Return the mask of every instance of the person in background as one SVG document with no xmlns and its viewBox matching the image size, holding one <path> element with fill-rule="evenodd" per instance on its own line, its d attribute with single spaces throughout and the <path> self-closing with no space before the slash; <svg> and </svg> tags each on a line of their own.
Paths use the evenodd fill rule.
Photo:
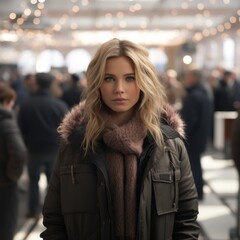
<svg viewBox="0 0 240 240">
<path fill-rule="evenodd" d="M 238 109 L 238 113 L 237 117 L 234 121 L 233 128 L 232 126 L 231 141 L 231 151 L 232 159 L 233 159 L 237 170 L 239 175 L 240 175 L 240 109 Z"/>
<path fill-rule="evenodd" d="M 58 150 L 59 144 L 59 140 L 57 132 L 57 128 L 68 109 L 67 105 L 62 101 L 52 96 L 50 92 L 51 85 L 55 79 L 50 73 L 37 73 L 36 75 L 37 91 L 26 100 L 20 107 L 18 115 L 18 122 L 28 150 L 29 156 L 28 166 L 29 184 L 29 197 L 27 217 L 38 217 L 41 210 L 39 200 L 39 187 L 38 183 L 40 178 L 40 174 L 43 167 L 48 181 L 52 172 L 52 166 Z"/>
<path fill-rule="evenodd" d="M 75 105 L 79 104 L 83 94 L 83 88 L 80 84 L 80 82 L 81 80 L 79 75 L 77 74 L 70 74 L 70 78 L 68 81 L 68 87 L 64 92 L 62 96 L 62 100 L 66 102 L 69 107 L 70 108 L 71 108 Z"/>
<path fill-rule="evenodd" d="M 219 82 L 214 91 L 214 111 L 236 111 L 236 103 L 239 103 L 240 99 L 240 85 L 237 80 L 236 78 L 236 74 L 233 72 L 229 71 L 225 70 L 227 71 L 224 71 L 222 79 L 219 80 Z"/>
<path fill-rule="evenodd" d="M 51 75 L 53 75 L 54 79 L 50 87 L 50 92 L 52 96 L 56 98 L 61 99 L 61 98 L 63 94 L 64 88 L 63 90 L 64 74 L 58 71 L 53 71 L 52 70 Z"/>
<path fill-rule="evenodd" d="M 29 95 L 33 94 L 37 89 L 36 81 L 35 76 L 35 74 L 31 73 L 29 73 L 25 75 L 23 80 L 24 84 L 25 87 Z"/>
<path fill-rule="evenodd" d="M 57 239 L 66 240 L 89 239 L 93 240 L 122 239 L 160 240 L 173 239 L 198 239 L 199 229 L 197 222 L 198 208 L 197 194 L 187 153 L 181 136 L 183 136 L 182 121 L 170 106 L 165 104 L 164 88 L 160 83 L 156 70 L 148 57 L 148 51 L 143 47 L 126 40 L 112 39 L 100 46 L 87 69 L 87 87 L 86 100 L 73 108 L 65 117 L 59 128 L 59 132 L 62 138 L 62 142 L 43 208 L 43 223 L 46 228 L 40 235 L 44 240 Z"/>
<path fill-rule="evenodd" d="M 25 100 L 28 96 L 29 95 L 28 91 L 25 87 L 24 84 L 24 80 L 21 76 L 17 69 L 13 69 L 10 74 L 9 85 L 13 88 L 16 93 L 17 96 L 15 102 L 14 110 L 18 111 L 19 107 Z"/>
<path fill-rule="evenodd" d="M 166 90 L 166 94 L 168 102 L 172 105 L 175 110 L 180 111 L 182 107 L 183 100 L 185 96 L 186 95 L 184 86 L 183 85 L 177 78 L 177 73 L 175 70 L 171 69 L 169 69 L 168 71 L 167 69 L 166 75 L 163 79 L 163 85 L 165 86 Z"/>
<path fill-rule="evenodd" d="M 196 69 L 193 69 L 185 72 L 183 79 L 183 83 L 185 86 L 187 91 L 180 114 L 185 123 L 186 138 L 185 141 L 186 146 L 190 161 L 193 174 L 198 193 L 199 200 L 202 200 L 204 197 L 203 187 L 204 183 L 202 173 L 201 156 L 206 149 L 207 145 L 210 135 L 210 131 L 212 115 L 212 104 L 211 99 L 209 95 L 203 82 L 202 75 L 200 71 Z"/>
<path fill-rule="evenodd" d="M 22 90 L 22 94 L 18 88 L 17 91 L 18 89 L 17 93 L 16 91 L 18 98 L 21 98 L 21 101 L 17 101 L 15 102 L 14 111 L 15 111 L 17 115 L 21 104 L 32 94 L 36 91 L 36 85 L 35 74 L 30 73 L 25 75 L 24 75 L 22 79 L 20 80 L 21 82 Z"/>
<path fill-rule="evenodd" d="M 26 162 L 27 158 L 27 151 L 19 129 L 17 125 L 16 120 L 13 113 L 13 108 L 16 98 L 16 92 L 6 83 L 0 81 L 0 197 L 0 211 L 1 215 L 0 220 L 0 238 L 4 240 L 12 240 L 16 230 L 17 221 L 18 217 L 18 181 L 22 174 L 24 166 Z"/>
</svg>

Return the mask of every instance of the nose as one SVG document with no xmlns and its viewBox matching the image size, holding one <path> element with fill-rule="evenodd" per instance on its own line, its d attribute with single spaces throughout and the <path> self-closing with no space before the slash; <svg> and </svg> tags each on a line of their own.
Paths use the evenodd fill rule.
<svg viewBox="0 0 240 240">
<path fill-rule="evenodd" d="M 120 94 L 124 92 L 124 85 L 122 80 L 118 80 L 117 82 L 116 80 L 115 91 L 117 94 Z"/>
</svg>

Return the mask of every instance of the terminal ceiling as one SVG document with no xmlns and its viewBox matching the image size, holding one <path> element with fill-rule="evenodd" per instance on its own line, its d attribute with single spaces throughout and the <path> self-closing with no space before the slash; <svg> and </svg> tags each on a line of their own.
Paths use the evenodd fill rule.
<svg viewBox="0 0 240 240">
<path fill-rule="evenodd" d="M 193 40 L 197 33 L 201 36 L 213 34 L 239 25 L 240 7 L 240 0 L 127 0 L 18 0 L 0 0 L 0 43 L 2 46 L 15 44 L 18 48 L 25 48 L 29 46 L 36 49 L 43 47 L 56 47 L 60 49 L 87 46 L 97 45 L 113 37 L 125 38 L 142 44 L 151 45 L 160 45 L 164 46 L 177 45 L 187 41 Z"/>
</svg>

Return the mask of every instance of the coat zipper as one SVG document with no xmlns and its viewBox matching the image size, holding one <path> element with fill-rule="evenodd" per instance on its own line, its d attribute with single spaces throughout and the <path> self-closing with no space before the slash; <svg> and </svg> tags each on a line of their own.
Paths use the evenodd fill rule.
<svg viewBox="0 0 240 240">
<path fill-rule="evenodd" d="M 100 147 L 98 152 L 97 149 L 95 154 L 94 153 L 90 155 L 90 162 L 95 165 L 95 166 L 102 174 L 105 180 L 106 186 L 107 195 L 108 201 L 108 209 L 111 221 L 111 239 L 113 238 L 114 234 L 113 225 L 112 223 L 113 215 L 111 207 L 112 200 L 111 197 L 110 188 L 108 180 L 107 171 L 106 173 L 106 168 L 104 167 L 103 154 Z M 99 153 L 99 155 L 97 154 L 96 153 Z M 91 156 L 94 155 L 96 156 Z M 102 148 L 103 150 L 103 147 Z"/>
<path fill-rule="evenodd" d="M 149 160 L 153 152 L 154 148 L 154 144 L 152 142 L 152 144 L 148 146 L 148 148 L 144 151 L 140 157 L 139 166 L 138 183 L 138 196 L 139 208 L 140 206 L 140 194 L 142 190 L 143 184 L 143 179 L 145 178 L 146 172 L 149 172 L 146 169 L 147 164 L 143 170 L 143 162 Z M 140 210 L 139 212 L 138 223 L 137 236 L 137 240 L 139 240 L 141 239 L 140 222 Z"/>
</svg>

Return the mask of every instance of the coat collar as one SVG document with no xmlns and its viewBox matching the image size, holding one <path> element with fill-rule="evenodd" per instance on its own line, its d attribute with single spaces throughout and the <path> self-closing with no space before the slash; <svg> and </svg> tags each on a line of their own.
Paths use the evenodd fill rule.
<svg viewBox="0 0 240 240">
<path fill-rule="evenodd" d="M 72 108 L 67 114 L 64 118 L 58 129 L 58 131 L 63 139 L 68 142 L 68 141 L 72 142 L 78 140 L 76 141 L 81 141 L 83 138 L 85 130 L 84 117 L 84 108 L 85 102 L 81 102 L 81 103 Z M 169 105 L 165 105 L 162 111 L 161 118 L 161 128 L 165 137 L 170 138 L 174 138 L 178 136 L 183 137 L 184 137 L 184 124 L 178 113 Z"/>
</svg>

